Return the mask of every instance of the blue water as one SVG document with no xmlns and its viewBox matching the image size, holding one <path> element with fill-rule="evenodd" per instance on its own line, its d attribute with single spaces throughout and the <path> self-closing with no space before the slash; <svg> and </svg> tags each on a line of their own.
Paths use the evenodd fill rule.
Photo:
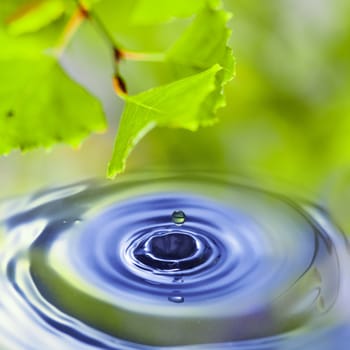
<svg viewBox="0 0 350 350">
<path fill-rule="evenodd" d="M 179 175 L 169 176 L 128 176 L 113 182 L 95 181 L 42 191 L 31 196 L 4 201 L 0 207 L 0 348 L 5 350 L 76 349 L 252 349 L 263 350 L 288 349 L 348 350 L 350 342 L 350 309 L 348 273 L 349 263 L 349 243 L 330 221 L 326 212 L 316 205 L 228 181 L 224 178 L 201 175 L 191 177 Z"/>
</svg>

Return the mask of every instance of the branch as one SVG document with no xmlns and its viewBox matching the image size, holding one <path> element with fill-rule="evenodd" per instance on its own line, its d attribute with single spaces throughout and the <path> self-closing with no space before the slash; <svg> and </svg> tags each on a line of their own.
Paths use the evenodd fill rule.
<svg viewBox="0 0 350 350">
<path fill-rule="evenodd" d="M 63 53 L 68 44 L 71 40 L 74 35 L 77 31 L 80 26 L 85 19 L 89 18 L 89 13 L 84 7 L 79 4 L 77 8 L 69 20 L 65 27 L 56 47 L 55 52 L 57 56 L 58 57 L 62 56 Z"/>
<path fill-rule="evenodd" d="M 120 63 L 122 60 L 147 61 L 159 62 L 164 60 L 164 54 L 160 53 L 149 53 L 135 52 L 121 49 L 103 23 L 93 11 L 88 9 L 78 0 L 76 0 L 77 8 L 68 22 L 63 32 L 56 49 L 56 54 L 59 58 L 63 53 L 68 44 L 84 20 L 88 19 L 95 25 L 102 35 L 113 54 L 114 74 L 112 82 L 115 94 L 124 99 L 127 94 L 127 90 L 125 82 L 120 73 Z"/>
</svg>

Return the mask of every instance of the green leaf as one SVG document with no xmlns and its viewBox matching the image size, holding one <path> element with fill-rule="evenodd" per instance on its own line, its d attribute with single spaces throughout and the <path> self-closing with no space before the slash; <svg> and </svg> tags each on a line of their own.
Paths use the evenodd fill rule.
<svg viewBox="0 0 350 350">
<path fill-rule="evenodd" d="M 124 169 L 126 158 L 137 143 L 148 131 L 157 126 L 176 127 L 195 130 L 200 126 L 208 126 L 216 122 L 216 110 L 225 105 L 223 90 L 224 85 L 233 77 L 234 63 L 231 49 L 226 45 L 231 32 L 227 28 L 227 22 L 231 16 L 227 12 L 207 6 L 198 15 L 194 21 L 175 44 L 167 52 L 166 59 L 173 67 L 178 77 L 183 78 L 168 85 L 153 89 L 132 97 L 128 97 L 126 107 L 121 119 L 112 160 L 109 165 L 108 176 L 113 177 Z"/>
<path fill-rule="evenodd" d="M 225 81 L 231 79 L 233 74 L 233 59 L 228 58 L 233 56 L 226 44 L 232 32 L 227 27 L 227 21 L 231 18 L 231 14 L 222 10 L 217 10 L 207 7 L 199 13 L 191 25 L 167 52 L 167 60 L 173 63 L 179 75 L 183 75 L 194 74 L 211 66 L 216 63 L 220 64 L 226 72 L 224 77 Z"/>
<path fill-rule="evenodd" d="M 19 7 L 23 6 L 28 2 L 21 0 L 16 0 L 12 1 L 8 1 L 0 2 L 0 41 L 1 45 L 0 56 L 0 60 L 6 59 L 7 60 L 29 57 L 37 57 L 50 48 L 54 47 L 57 42 L 60 35 L 63 30 L 64 24 L 63 22 L 55 23 L 42 28 L 39 32 L 33 33 L 27 33 L 24 35 L 15 36 L 9 33 L 9 25 L 11 28 L 11 23 L 15 23 L 14 19 L 11 20 Z M 11 66 L 0 66 L 0 74 L 5 71 L 11 70 Z"/>
<path fill-rule="evenodd" d="M 201 118 L 201 125 L 206 126 L 211 125 L 217 121 L 215 114 L 218 108 L 225 106 L 225 101 L 223 93 L 223 88 L 228 81 L 232 79 L 234 72 L 234 60 L 231 49 L 226 44 L 232 32 L 227 27 L 227 23 L 232 15 L 222 10 L 218 10 L 208 7 L 201 11 L 191 25 L 179 39 L 168 51 L 166 57 L 168 61 L 172 63 L 177 76 L 185 76 L 189 74 L 193 74 L 206 69 L 216 63 L 220 64 L 223 69 L 216 77 L 216 88 L 205 101 Z"/>
<path fill-rule="evenodd" d="M 231 18 L 231 14 L 222 10 L 217 10 L 210 7 L 206 7 L 197 16 L 191 25 L 167 52 L 166 59 L 173 64 L 176 75 L 181 77 L 197 73 L 217 63 L 224 69 L 216 76 L 216 88 L 208 97 L 202 108 L 201 126 L 211 125 L 216 122 L 215 114 L 218 108 L 223 107 L 225 103 L 223 92 L 223 87 L 234 76 L 234 60 L 231 49 L 226 44 L 232 32 L 227 28 L 227 22 Z"/>
<path fill-rule="evenodd" d="M 75 146 L 92 131 L 101 131 L 105 129 L 105 122 L 99 102 L 81 87 L 71 80 L 58 64 L 56 58 L 47 56 L 41 56 L 24 59 L 0 60 L 1 67 L 11 67 L 1 71 L 0 99 L 0 153 L 5 154 L 13 149 L 18 148 L 25 150 L 41 146 L 47 147 L 59 142 L 65 142 Z"/>
<path fill-rule="evenodd" d="M 127 156 L 140 139 L 149 131 L 156 126 L 177 127 L 185 128 L 191 130 L 196 130 L 200 124 L 201 117 L 200 113 L 202 109 L 206 99 L 216 88 L 216 76 L 221 70 L 220 65 L 214 65 L 205 71 L 169 84 L 152 89 L 134 96 L 126 97 L 126 106 L 121 119 L 112 159 L 109 165 L 108 172 L 108 176 L 113 177 L 124 169 Z"/>
<path fill-rule="evenodd" d="M 219 1 L 197 0 L 193 1 L 183 0 L 179 0 L 175 1 L 171 0 L 138 0 L 132 15 L 132 22 L 137 25 L 146 25 L 157 24 L 161 23 L 166 22 L 175 18 L 183 18 L 188 17 L 198 12 L 208 4 L 211 3 L 214 5 L 218 5 Z"/>
<path fill-rule="evenodd" d="M 53 56 L 58 40 L 64 28 L 64 22 L 52 23 L 34 34 L 29 32 L 25 35 L 15 36 L 10 35 L 4 23 L 7 19 L 23 1 L 17 0 L 10 4 L 7 2 L 0 4 L 0 41 L 2 45 L 0 56 L 0 154 L 5 154 L 14 149 L 28 150 L 39 146 L 48 147 L 56 143 L 63 142 L 76 146 L 89 134 L 93 131 L 101 131 L 105 129 L 105 120 L 99 101 L 69 77 L 60 66 L 58 58 Z M 40 10 L 32 19 L 37 25 L 45 22 L 39 20 Z M 23 32 L 35 28 L 28 26 L 22 28 Z"/>
<path fill-rule="evenodd" d="M 11 15 L 6 18 L 6 22 L 8 31 L 11 35 L 19 35 L 37 31 L 41 29 L 60 17 L 64 13 L 65 7 L 63 0 L 39 0 L 23 4 L 16 9 Z"/>
<path fill-rule="evenodd" d="M 85 90 L 69 78 L 60 67 L 56 59 L 47 53 L 54 52 L 59 34 L 62 30 L 61 21 L 56 21 L 47 26 L 40 18 L 40 12 L 34 12 L 29 17 L 10 21 L 11 31 L 20 34 L 27 34 L 14 37 L 0 27 L 0 41 L 4 47 L 0 54 L 1 79 L 0 94 L 0 153 L 6 153 L 15 148 L 25 150 L 40 146 L 48 147 L 56 142 L 65 142 L 76 146 L 89 132 L 105 130 L 105 120 L 99 103 Z M 166 60 L 177 72 L 177 79 L 169 84 L 154 88 L 134 96 L 125 96 L 126 106 L 122 116 L 112 159 L 109 165 L 108 173 L 110 177 L 123 170 L 127 156 L 142 136 L 152 128 L 158 126 L 184 128 L 195 131 L 199 126 L 212 124 L 215 120 L 215 111 L 223 104 L 222 87 L 231 78 L 233 69 L 232 55 L 226 44 L 229 33 L 226 27 L 228 17 L 226 13 L 216 8 L 218 0 L 210 0 L 187 3 L 180 1 L 175 4 L 167 1 L 157 2 L 151 0 L 153 13 L 148 9 L 144 14 L 144 18 L 149 22 L 169 20 L 175 16 L 181 17 L 190 15 L 199 10 L 200 14 L 180 39 L 166 54 Z M 0 20 L 12 13 L 14 5 L 9 6 L 0 4 Z M 99 0 L 84 0 L 82 5 L 92 7 Z M 112 36 L 105 27 L 100 31 L 109 41 Z M 157 15 L 158 5 L 163 7 L 162 16 Z M 35 28 L 41 29 L 32 35 Z M 63 0 L 68 7 L 70 1 Z M 15 0 L 17 6 L 22 0 Z M 62 50 L 55 50 L 60 54 Z"/>
</svg>

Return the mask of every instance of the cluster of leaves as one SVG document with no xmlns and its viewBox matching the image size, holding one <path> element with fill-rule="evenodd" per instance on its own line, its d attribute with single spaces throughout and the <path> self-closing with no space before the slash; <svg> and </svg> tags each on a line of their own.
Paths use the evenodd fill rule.
<svg viewBox="0 0 350 350">
<path fill-rule="evenodd" d="M 224 105 L 223 87 L 232 77 L 234 64 L 231 50 L 227 45 L 230 32 L 226 26 L 230 15 L 222 9 L 218 0 L 179 1 L 161 0 L 135 0 L 132 12 L 129 17 L 129 26 L 143 26 L 159 24 L 177 18 L 195 17 L 176 42 L 160 55 L 153 55 L 173 69 L 174 78 L 171 82 L 134 95 L 128 95 L 119 68 L 120 61 L 130 59 L 148 60 L 150 56 L 129 51 L 115 44 L 115 37 L 118 33 L 111 32 L 95 12 L 95 6 L 101 6 L 110 0 L 84 0 L 80 1 L 66 0 L 5 0 L 0 3 L 0 72 L 1 76 L 0 97 L 0 154 L 5 154 L 14 149 L 26 150 L 40 146 L 47 147 L 59 142 L 77 145 L 92 132 L 104 131 L 106 127 L 105 117 L 99 101 L 65 73 L 60 64 L 60 59 L 67 45 L 83 21 L 90 21 L 105 38 L 114 61 L 114 73 L 113 82 L 116 94 L 125 101 L 125 108 L 121 118 L 112 158 L 108 168 L 108 176 L 113 177 L 124 169 L 126 158 L 136 144 L 148 131 L 157 126 L 173 127 L 195 130 L 199 127 L 213 124 L 216 120 L 215 114 L 218 108 Z"/>
</svg>

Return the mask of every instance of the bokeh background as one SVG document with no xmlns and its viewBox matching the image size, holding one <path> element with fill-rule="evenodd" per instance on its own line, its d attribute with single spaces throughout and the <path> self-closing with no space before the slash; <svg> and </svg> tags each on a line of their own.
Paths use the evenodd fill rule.
<svg viewBox="0 0 350 350">
<path fill-rule="evenodd" d="M 226 0 L 223 5 L 234 14 L 230 24 L 232 31 L 231 42 L 237 62 L 236 78 L 226 87 L 227 107 L 219 111 L 220 122 L 213 127 L 202 129 L 195 133 L 181 130 L 157 129 L 148 134 L 133 151 L 127 163 L 127 171 L 174 170 L 227 171 L 260 184 L 317 198 L 328 204 L 336 214 L 337 220 L 346 226 L 347 205 L 350 201 L 349 179 L 350 148 L 350 2 L 346 0 L 272 0 L 262 3 L 246 0 Z M 112 153 L 113 141 L 123 105 L 113 93 L 111 86 L 111 61 L 105 43 L 90 23 L 82 26 L 68 48 L 62 63 L 69 73 L 101 99 L 110 123 L 110 130 L 104 135 L 93 135 L 75 150 L 63 145 L 56 146 L 50 150 L 39 150 L 22 154 L 15 152 L 0 159 L 1 197 L 27 193 L 43 187 L 59 185 L 90 178 L 105 176 L 106 166 Z M 96 13 L 123 46 L 132 50 L 158 51 L 168 47 L 188 24 L 186 20 L 167 23 L 161 26 L 127 28 L 125 20 L 135 1 L 121 1 L 119 11 L 115 12 L 115 1 L 101 0 L 96 9 Z M 159 63 L 129 63 L 123 65 L 122 71 L 131 92 L 136 92 L 163 82 L 166 69 Z"/>
</svg>

